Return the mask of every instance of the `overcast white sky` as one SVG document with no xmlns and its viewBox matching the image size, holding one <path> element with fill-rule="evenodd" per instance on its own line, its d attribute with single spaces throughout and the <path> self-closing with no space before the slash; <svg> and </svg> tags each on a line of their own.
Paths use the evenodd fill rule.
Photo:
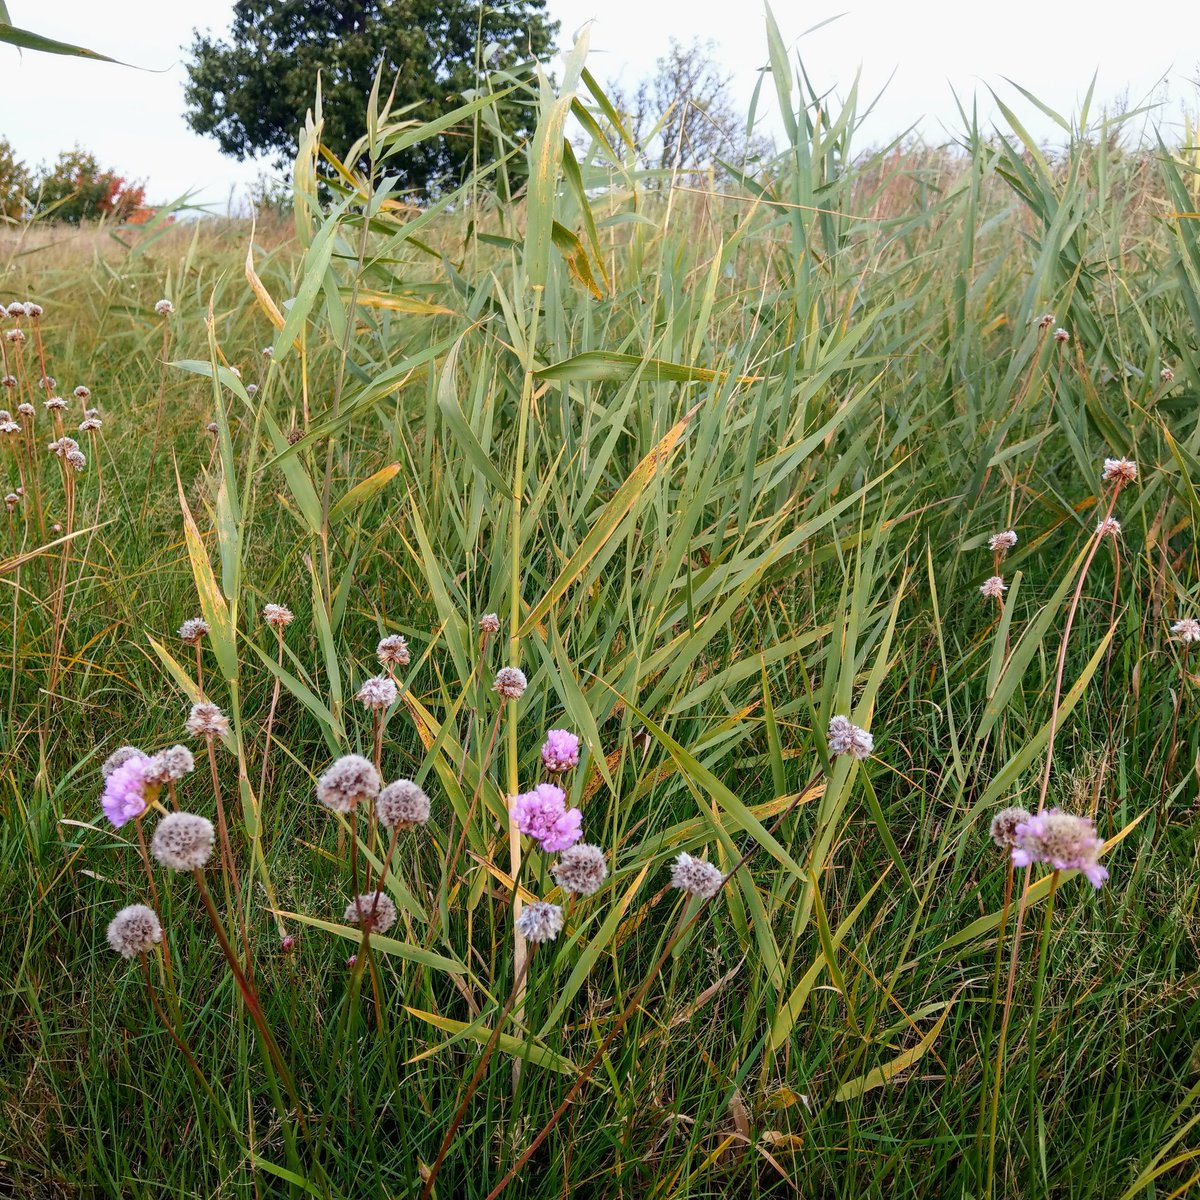
<svg viewBox="0 0 1200 1200">
<path fill-rule="evenodd" d="M 1196 85 L 1200 48 L 1179 40 L 1196 16 L 1193 2 L 1162 0 L 1133 10 L 1112 0 L 1014 0 L 987 9 L 957 0 L 837 0 L 829 5 L 776 0 L 774 10 L 787 43 L 798 48 L 816 85 L 844 93 L 861 65 L 865 94 L 888 86 L 867 132 L 878 142 L 920 120 L 928 137 L 941 141 L 956 127 L 952 88 L 965 98 L 978 95 L 982 114 L 993 113 L 988 84 L 1004 94 L 1038 136 L 1051 136 L 1051 126 L 1004 79 L 1014 79 L 1061 112 L 1072 112 L 1098 69 L 1098 98 L 1111 101 L 1127 91 L 1132 102 L 1167 93 L 1162 120 L 1176 124 L 1182 107 L 1200 108 Z M 232 0 L 58 0 L 53 4 L 6 0 L 13 23 L 150 68 L 153 72 L 0 48 L 0 132 L 31 165 L 79 142 L 124 175 L 148 180 L 149 199 L 161 201 L 191 189 L 219 209 L 258 169 L 223 157 L 212 142 L 190 132 L 183 119 L 183 48 L 195 27 L 222 32 L 228 29 Z M 759 0 L 549 0 L 550 12 L 561 21 L 564 44 L 578 27 L 593 17 L 591 68 L 601 81 L 618 77 L 631 84 L 650 71 L 672 35 L 714 40 L 718 59 L 733 76 L 738 105 L 747 102 L 767 52 Z M 841 19 L 803 38 L 804 30 L 840 11 Z"/>
</svg>

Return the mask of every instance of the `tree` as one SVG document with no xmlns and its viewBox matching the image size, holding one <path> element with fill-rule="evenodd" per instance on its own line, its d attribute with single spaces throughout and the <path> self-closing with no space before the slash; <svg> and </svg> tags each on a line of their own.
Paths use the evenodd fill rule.
<svg viewBox="0 0 1200 1200">
<path fill-rule="evenodd" d="M 637 149 L 641 165 L 647 169 L 696 171 L 713 166 L 721 159 L 738 165 L 742 160 L 767 153 L 767 147 L 756 140 L 747 138 L 744 119 L 736 114 L 728 97 L 730 76 L 722 71 L 714 59 L 715 43 L 695 40 L 687 46 L 672 37 L 668 52 L 657 60 L 653 78 L 641 81 L 633 95 L 625 93 L 618 83 L 610 84 L 608 92 Z"/>
<path fill-rule="evenodd" d="M 107 217 L 124 222 L 143 222 L 150 212 L 144 206 L 144 187 L 130 181 L 110 170 L 102 170 L 95 156 L 77 146 L 74 150 L 62 152 L 52 167 L 42 169 L 31 194 L 37 212 L 67 223 L 77 224 L 82 221 Z"/>
<path fill-rule="evenodd" d="M 32 181 L 30 175 L 23 162 L 17 159 L 14 149 L 6 139 L 0 137 L 0 218 L 19 219 L 25 214 Z"/>
<path fill-rule="evenodd" d="M 490 4 L 467 0 L 237 0 L 229 40 L 214 40 L 195 31 L 186 90 L 187 120 L 195 131 L 215 137 L 222 151 L 239 159 L 274 152 L 279 167 L 294 153 L 305 113 L 312 105 L 320 74 L 325 142 L 340 158 L 365 131 L 367 104 L 378 66 L 382 62 L 384 94 L 396 83 L 394 111 L 413 105 L 412 116 L 429 121 L 464 103 L 463 93 L 477 85 L 481 69 L 511 68 L 551 49 L 558 25 L 545 16 L 545 0 L 501 0 Z M 427 192 L 444 180 L 459 177 L 472 158 L 472 140 L 467 130 L 451 131 L 441 138 L 429 139 L 389 159 L 389 172 L 396 171 L 403 186 Z M 498 104 L 502 124 L 510 134 L 528 132 L 532 113 L 511 100 Z"/>
</svg>

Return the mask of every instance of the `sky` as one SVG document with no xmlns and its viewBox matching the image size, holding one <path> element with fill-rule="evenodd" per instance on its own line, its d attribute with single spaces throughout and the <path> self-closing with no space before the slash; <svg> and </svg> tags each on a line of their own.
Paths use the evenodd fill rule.
<svg viewBox="0 0 1200 1200">
<path fill-rule="evenodd" d="M 1097 71 L 1096 104 L 1159 102 L 1160 122 L 1178 128 L 1184 108 L 1200 110 L 1200 47 L 1190 48 L 1177 40 L 1194 18 L 1194 4 L 1161 0 L 1136 13 L 1110 0 L 1010 0 L 1003 6 L 977 6 L 958 0 L 842 0 L 826 5 L 775 0 L 774 11 L 787 46 L 802 58 L 816 86 L 843 96 L 861 69 L 860 97 L 881 95 L 858 144 L 883 143 L 915 124 L 928 139 L 945 142 L 957 132 L 955 92 L 969 104 L 976 97 L 984 123 L 1000 119 L 989 86 L 1017 111 L 1035 137 L 1052 139 L 1055 128 L 1008 81 L 1020 84 L 1065 116 L 1074 112 Z M 213 141 L 190 132 L 183 117 L 184 49 L 194 28 L 223 33 L 229 26 L 232 0 L 58 0 L 54 3 L 6 0 L 12 22 L 18 26 L 110 54 L 145 70 L 0 48 L 0 132 L 30 166 L 49 160 L 78 143 L 121 174 L 147 182 L 148 199 L 160 202 L 189 191 L 217 212 L 238 200 L 262 167 L 222 157 Z M 731 97 L 739 110 L 747 104 L 766 59 L 765 19 L 756 0 L 548 0 L 549 11 L 561 22 L 564 45 L 591 19 L 590 70 L 602 81 L 617 79 L 630 86 L 649 73 L 673 36 L 714 42 L 713 56 L 731 77 Z M 839 18 L 809 33 L 814 25 L 831 17 Z"/>
</svg>

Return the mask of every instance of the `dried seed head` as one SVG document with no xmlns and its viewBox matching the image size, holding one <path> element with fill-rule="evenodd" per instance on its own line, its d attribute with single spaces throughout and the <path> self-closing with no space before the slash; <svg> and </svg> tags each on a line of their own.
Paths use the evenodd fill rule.
<svg viewBox="0 0 1200 1200">
<path fill-rule="evenodd" d="M 286 439 L 289 445 L 295 445 L 303 438 L 303 431 L 298 428 L 292 428 L 287 432 Z"/>
<path fill-rule="evenodd" d="M 405 667 L 410 661 L 410 653 L 405 636 L 397 634 L 392 634 L 381 639 L 377 646 L 377 657 L 382 664 L 390 666 L 396 665 Z"/>
<path fill-rule="evenodd" d="M 193 706 L 185 724 L 188 733 L 195 737 L 221 737 L 229 732 L 229 721 L 217 705 L 210 702 L 202 701 Z"/>
<path fill-rule="evenodd" d="M 980 587 L 980 591 L 983 596 L 987 598 L 1002 599 L 1007 587 L 1003 577 L 996 575 L 988 578 Z"/>
<path fill-rule="evenodd" d="M 1200 642 L 1200 620 L 1193 618 L 1184 618 L 1171 625 L 1171 633 L 1175 639 L 1187 644 Z"/>
<path fill-rule="evenodd" d="M 1017 825 L 1029 819 L 1031 814 L 1025 809 L 1018 807 L 1007 807 L 999 812 L 990 823 L 989 834 L 996 846 L 1001 850 L 1010 851 L 1016 846 L 1015 832 Z"/>
<path fill-rule="evenodd" d="M 1057 344 L 1062 345 L 1068 342 L 1070 338 L 1070 334 L 1064 328 L 1055 328 L 1053 335 L 1053 339 Z"/>
<path fill-rule="evenodd" d="M 563 928 L 563 915 L 560 906 L 541 901 L 533 901 L 524 905 L 516 919 L 516 928 L 529 943 L 537 944 L 554 940 Z"/>
<path fill-rule="evenodd" d="M 154 306 L 154 310 L 157 315 L 165 317 L 171 315 L 174 311 L 173 303 L 169 299 L 163 298 L 156 302 Z"/>
<path fill-rule="evenodd" d="M 23 302 L 15 301 L 7 306 L 7 315 L 15 319 L 19 319 L 25 316 L 25 307 Z"/>
<path fill-rule="evenodd" d="M 81 401 L 85 402 L 90 398 L 91 394 L 90 388 L 84 385 L 78 385 L 73 392 L 74 396 Z"/>
<path fill-rule="evenodd" d="M 363 706 L 369 710 L 379 712 L 386 710 L 398 698 L 398 690 L 396 684 L 390 677 L 381 675 L 366 679 L 359 690 L 356 697 Z"/>
<path fill-rule="evenodd" d="M 264 606 L 262 614 L 264 621 L 272 627 L 281 630 L 287 627 L 295 619 L 292 611 L 285 606 L 273 603 L 269 603 Z"/>
<path fill-rule="evenodd" d="M 5 374 L 0 380 L 0 386 L 11 389 L 15 388 L 17 385 L 17 381 L 16 377 L 10 374 Z"/>
<path fill-rule="evenodd" d="M 178 635 L 183 642 L 194 646 L 199 643 L 203 637 L 209 633 L 209 626 L 203 618 L 198 617 L 185 620 L 178 631 Z"/>
<path fill-rule="evenodd" d="M 1049 328 L 1054 324 L 1055 318 L 1054 313 L 1045 313 L 1037 320 L 1037 325 L 1040 330 L 1045 330 Z"/>
<path fill-rule="evenodd" d="M 608 874 L 604 853 L 599 846 L 579 842 L 565 850 L 552 870 L 553 879 L 567 893 L 591 896 L 602 886 Z"/>
<path fill-rule="evenodd" d="M 509 700 L 515 700 L 520 698 L 527 688 L 528 684 L 525 674 L 518 668 L 510 666 L 500 668 L 496 674 L 493 684 L 493 690 L 503 698 Z"/>
<path fill-rule="evenodd" d="M 1120 522 L 1116 519 L 1110 516 L 1103 519 L 1099 522 L 1096 528 L 1096 534 L 1101 538 L 1105 536 L 1119 537 L 1122 528 Z"/>
<path fill-rule="evenodd" d="M 9 435 L 21 433 L 21 426 L 10 418 L 0 420 L 0 433 L 9 434 Z"/>
<path fill-rule="evenodd" d="M 83 471 L 86 466 L 86 456 L 78 449 L 72 449 L 67 452 L 65 456 L 65 461 L 71 466 L 74 471 L 79 472 Z"/>
<path fill-rule="evenodd" d="M 219 434 L 219 425 L 215 422 L 209 422 L 205 427 L 207 432 L 214 435 Z"/>
<path fill-rule="evenodd" d="M 993 552 L 1003 554 L 1016 545 L 1018 540 L 1018 534 L 1013 530 L 1008 530 L 992 535 L 989 539 L 988 546 Z"/>
<path fill-rule="evenodd" d="M 102 422 L 100 418 L 96 417 L 87 417 L 78 427 L 79 432 L 94 432 L 99 430 L 102 426 Z"/>
<path fill-rule="evenodd" d="M 44 406 L 47 410 L 52 412 L 59 411 L 64 411 L 68 408 L 68 404 L 66 400 L 57 396 L 52 396 L 44 401 Z"/>
<path fill-rule="evenodd" d="M 126 959 L 147 953 L 162 939 L 162 928 L 158 917 L 154 910 L 142 904 L 135 904 L 120 909 L 108 926 L 106 934 L 110 947 Z"/>
<path fill-rule="evenodd" d="M 5 503 L 7 510 L 11 513 L 15 510 L 21 498 L 14 493 L 8 493 L 5 497 Z"/>
<path fill-rule="evenodd" d="M 1103 467 L 1102 476 L 1103 481 L 1116 483 L 1118 487 L 1136 481 L 1138 471 L 1136 461 L 1120 458 L 1105 458 Z"/>
<path fill-rule="evenodd" d="M 1078 817 L 1053 808 L 1017 824 L 1014 833 L 1015 844 L 1012 853 L 1014 865 L 1024 868 L 1040 861 L 1049 865 L 1055 870 L 1079 869 L 1094 887 L 1099 888 L 1108 877 L 1108 872 L 1097 860 L 1104 843 L 1095 833 L 1094 823 L 1088 818 Z"/>
<path fill-rule="evenodd" d="M 331 810 L 349 814 L 360 800 L 372 798 L 379 794 L 381 782 L 378 772 L 371 761 L 359 755 L 351 754 L 337 758 L 318 780 L 316 787 L 316 795 L 319 802 Z"/>
<path fill-rule="evenodd" d="M 24 303 L 25 315 L 30 318 L 35 320 L 41 318 L 44 312 L 43 307 L 34 302 L 28 301 Z"/>
<path fill-rule="evenodd" d="M 1174 371 L 1168 366 L 1164 366 L 1160 372 L 1160 379 L 1163 384 L 1168 384 L 1174 381 Z"/>
<path fill-rule="evenodd" d="M 159 785 L 181 780 L 193 771 L 195 766 L 193 755 L 187 747 L 178 744 L 158 752 L 150 760 L 150 778 Z"/>
<path fill-rule="evenodd" d="M 400 779 L 389 784 L 381 790 L 376 801 L 376 814 L 380 825 L 386 828 L 406 828 L 427 822 L 430 814 L 430 800 L 422 788 L 412 780 Z"/>
<path fill-rule="evenodd" d="M 131 759 L 146 757 L 140 749 L 127 745 L 121 747 L 112 753 L 101 766 L 102 777 L 107 780 L 116 769 Z"/>
<path fill-rule="evenodd" d="M 827 732 L 828 750 L 831 757 L 848 754 L 859 760 L 868 758 L 873 750 L 873 737 L 869 732 L 855 725 L 846 716 L 836 715 L 830 720 Z"/>
<path fill-rule="evenodd" d="M 371 893 L 361 894 L 349 903 L 344 912 L 344 920 L 348 923 L 357 925 L 372 932 L 383 934 L 394 925 L 397 917 L 397 910 L 391 898 L 381 891 Z"/>
<path fill-rule="evenodd" d="M 46 392 L 53 392 L 57 386 L 57 380 L 47 375 L 40 378 L 38 382 L 39 388 Z"/>
<path fill-rule="evenodd" d="M 480 632 L 488 635 L 492 635 L 498 633 L 500 629 L 500 620 L 496 613 L 483 614 L 479 621 L 479 628 Z"/>
<path fill-rule="evenodd" d="M 200 869 L 206 864 L 212 852 L 214 841 L 214 826 L 208 819 L 199 815 L 183 812 L 172 812 L 163 818 L 156 827 L 151 844 L 151 854 L 161 865 L 171 870 L 179 871 Z"/>
<path fill-rule="evenodd" d="M 263 348 L 261 352 L 262 357 L 270 360 L 273 356 L 273 348 L 269 346 Z"/>
<path fill-rule="evenodd" d="M 686 853 L 680 853 L 671 868 L 671 882 L 673 886 L 700 898 L 708 898 L 715 895 L 720 889 L 724 880 L 724 876 L 718 867 L 711 863 L 694 857 Z"/>
<path fill-rule="evenodd" d="M 246 385 L 245 389 L 248 396 L 252 397 L 257 394 L 258 386 L 254 382 Z"/>
<path fill-rule="evenodd" d="M 30 402 L 23 402 L 17 406 L 17 411 L 21 416 L 32 417 L 36 416 L 36 409 Z"/>
<path fill-rule="evenodd" d="M 16 345 L 20 345 L 24 343 L 26 339 L 24 331 L 18 328 L 6 331 L 5 336 L 8 341 Z"/>
</svg>

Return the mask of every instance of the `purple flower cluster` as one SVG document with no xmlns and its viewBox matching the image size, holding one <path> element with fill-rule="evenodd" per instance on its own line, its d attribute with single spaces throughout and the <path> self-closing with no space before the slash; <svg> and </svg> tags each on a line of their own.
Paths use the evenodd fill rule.
<svg viewBox="0 0 1200 1200">
<path fill-rule="evenodd" d="M 582 814 L 578 808 L 567 808 L 565 792 L 556 785 L 541 782 L 532 791 L 515 796 L 510 807 L 510 814 L 520 832 L 537 842 L 543 851 L 554 852 L 565 850 L 579 841 L 582 836 Z"/>
<path fill-rule="evenodd" d="M 145 812 L 148 806 L 146 794 L 154 772 L 150 759 L 140 754 L 128 758 L 115 768 L 106 778 L 101 800 L 102 811 L 114 827 L 118 828 Z"/>
<path fill-rule="evenodd" d="M 547 733 L 541 752 L 543 761 L 547 771 L 553 774 L 560 774 L 578 765 L 580 754 L 580 740 L 578 736 L 564 729 L 551 729 Z"/>
<path fill-rule="evenodd" d="M 1072 815 L 1056 809 L 1050 809 L 1018 823 L 1013 832 L 1012 860 L 1015 866 L 1027 867 L 1036 862 L 1046 863 L 1055 870 L 1077 869 L 1094 885 L 1098 889 L 1108 878 L 1108 872 L 1097 860 L 1104 846 L 1103 839 L 1097 837 L 1092 819 Z"/>
</svg>

